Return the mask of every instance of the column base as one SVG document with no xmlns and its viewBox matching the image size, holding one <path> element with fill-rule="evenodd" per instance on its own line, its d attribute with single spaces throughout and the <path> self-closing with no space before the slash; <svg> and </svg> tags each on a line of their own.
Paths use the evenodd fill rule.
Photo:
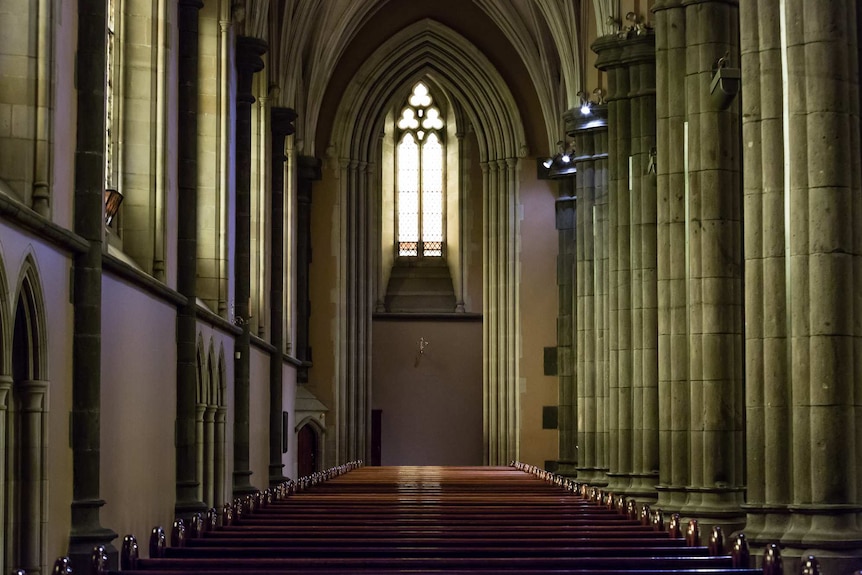
<svg viewBox="0 0 862 575">
<path fill-rule="evenodd" d="M 608 469 L 604 468 L 577 467 L 577 480 L 582 483 L 586 483 L 592 486 L 600 487 L 604 487 L 608 485 L 608 480 L 607 475 Z"/>
<path fill-rule="evenodd" d="M 119 569 L 119 551 L 110 543 L 119 536 L 114 531 L 104 528 L 98 528 L 91 531 L 81 533 L 81 532 L 70 535 L 67 555 L 70 561 L 73 573 L 88 573 L 92 571 L 92 553 L 94 548 L 100 545 L 104 547 L 108 558 L 108 569 L 113 570 Z"/>
<path fill-rule="evenodd" d="M 557 461 L 558 465 L 557 473 L 565 477 L 572 478 L 576 478 L 578 473 L 577 466 L 577 462 L 570 460 L 561 460 L 563 459 Z"/>
<path fill-rule="evenodd" d="M 233 498 L 238 498 L 259 492 L 259 490 L 250 484 L 250 478 L 253 472 L 249 470 L 242 470 L 240 471 L 234 471 L 233 476 L 234 481 L 233 494 Z"/>
<path fill-rule="evenodd" d="M 278 464 L 270 464 L 269 469 L 269 487 L 275 487 L 284 482 L 289 480 L 289 478 L 285 477 L 283 473 L 284 464 L 280 463 Z"/>
</svg>

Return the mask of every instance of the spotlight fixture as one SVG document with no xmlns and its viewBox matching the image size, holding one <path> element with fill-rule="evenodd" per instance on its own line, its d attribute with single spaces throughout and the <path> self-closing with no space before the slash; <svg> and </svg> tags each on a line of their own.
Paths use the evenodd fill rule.
<svg viewBox="0 0 862 575">
<path fill-rule="evenodd" d="M 541 165 L 544 170 L 540 170 L 539 178 L 543 179 L 563 177 L 572 175 L 576 173 L 576 165 L 574 161 L 574 146 L 572 142 L 559 141 L 557 144 L 558 152 L 552 157 L 546 158 L 541 161 Z"/>
<path fill-rule="evenodd" d="M 583 116 L 590 116 L 592 103 L 590 99 L 588 94 L 583 90 L 576 93 L 580 98 L 580 111 Z"/>
</svg>

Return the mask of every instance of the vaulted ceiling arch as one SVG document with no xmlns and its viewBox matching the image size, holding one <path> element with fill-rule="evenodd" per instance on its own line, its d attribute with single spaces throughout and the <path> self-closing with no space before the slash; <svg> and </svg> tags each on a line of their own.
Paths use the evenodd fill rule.
<svg viewBox="0 0 862 575">
<path fill-rule="evenodd" d="M 335 155 L 366 161 L 373 155 L 371 148 L 376 143 L 384 115 L 399 88 L 429 74 L 464 108 L 477 133 L 481 161 L 521 157 L 527 154 L 524 128 L 516 102 L 504 80 L 491 63 L 475 46 L 452 30 L 434 20 L 426 19 L 405 28 L 380 47 L 359 69 L 344 95 L 338 108 L 329 147 Z"/>
</svg>

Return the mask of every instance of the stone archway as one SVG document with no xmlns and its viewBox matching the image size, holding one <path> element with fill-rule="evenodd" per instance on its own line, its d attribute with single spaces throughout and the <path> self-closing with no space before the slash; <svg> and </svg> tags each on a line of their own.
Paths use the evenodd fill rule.
<svg viewBox="0 0 862 575">
<path fill-rule="evenodd" d="M 28 255 L 22 268 L 12 325 L 11 381 L 4 382 L 6 399 L 5 442 L 5 473 L 7 504 L 4 515 L 6 568 L 19 568 L 31 573 L 38 573 L 44 570 L 43 544 L 46 526 L 46 474 L 47 424 L 46 337 L 44 310 L 41 286 L 33 259 Z"/>
</svg>

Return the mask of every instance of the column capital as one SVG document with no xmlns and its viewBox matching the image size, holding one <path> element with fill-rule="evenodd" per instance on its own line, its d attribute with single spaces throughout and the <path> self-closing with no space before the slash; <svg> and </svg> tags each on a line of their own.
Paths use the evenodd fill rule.
<svg viewBox="0 0 862 575">
<path fill-rule="evenodd" d="M 297 119 L 297 114 L 294 109 L 285 107 L 271 107 L 271 130 L 274 136 L 279 137 L 285 137 L 294 133 L 295 129 L 293 122 Z"/>
<path fill-rule="evenodd" d="M 264 63 L 262 57 L 268 49 L 267 43 L 261 39 L 247 36 L 237 36 L 236 41 L 236 64 L 238 76 L 237 83 L 237 104 L 253 104 L 255 99 L 252 93 L 252 86 L 253 74 L 264 69 Z"/>
<path fill-rule="evenodd" d="M 655 63 L 656 55 L 656 37 L 653 29 L 648 29 L 647 33 L 642 35 L 634 35 L 630 37 L 604 36 L 597 39 L 591 46 L 592 51 L 597 54 L 595 67 L 603 71 L 618 67 L 622 67 L 641 62 Z"/>
</svg>

